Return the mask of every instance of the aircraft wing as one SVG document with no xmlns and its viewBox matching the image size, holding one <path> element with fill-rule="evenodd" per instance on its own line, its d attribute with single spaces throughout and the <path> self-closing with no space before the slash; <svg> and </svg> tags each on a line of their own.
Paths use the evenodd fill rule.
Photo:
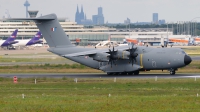
<svg viewBox="0 0 200 112">
<path fill-rule="evenodd" d="M 81 52 L 68 54 L 66 55 L 63 56 L 65 57 L 70 57 L 83 56 L 96 54 L 98 51 L 99 50 L 91 50 L 89 51 Z M 108 51 L 108 50 L 107 49 L 107 51 Z"/>
<path fill-rule="evenodd" d="M 108 49 L 96 49 L 82 52 L 74 53 L 63 55 L 65 57 L 71 57 L 82 56 L 86 56 L 93 55 L 97 53 L 109 53 L 109 47 Z M 114 51 L 121 50 L 128 50 L 129 48 L 129 46 L 117 46 L 119 47 L 115 47 L 114 46 Z M 112 51 L 113 48 L 110 48 Z"/>
</svg>

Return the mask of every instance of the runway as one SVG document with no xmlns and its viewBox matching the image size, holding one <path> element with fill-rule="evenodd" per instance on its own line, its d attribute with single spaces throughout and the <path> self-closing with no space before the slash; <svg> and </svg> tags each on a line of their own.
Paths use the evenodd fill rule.
<svg viewBox="0 0 200 112">
<path fill-rule="evenodd" d="M 191 56 L 192 60 L 199 61 L 200 60 L 200 56 Z"/>
<path fill-rule="evenodd" d="M 18 73 L 12 74 L 1 73 L 0 76 L 0 77 L 9 78 L 14 78 L 12 77 L 17 76 L 19 78 L 44 78 L 42 77 L 51 78 L 64 78 L 62 77 L 71 78 L 116 78 L 114 77 L 119 78 L 156 78 L 154 77 L 161 78 L 191 78 L 193 77 L 200 78 L 200 74 L 178 74 L 174 75 L 164 74 L 148 74 L 132 75 L 113 75 L 109 76 L 106 74 L 81 74 L 83 73 L 78 74 L 62 73 L 51 73 L 43 74 L 45 73 L 35 74 L 28 74 L 30 73 L 22 74 Z"/>
</svg>

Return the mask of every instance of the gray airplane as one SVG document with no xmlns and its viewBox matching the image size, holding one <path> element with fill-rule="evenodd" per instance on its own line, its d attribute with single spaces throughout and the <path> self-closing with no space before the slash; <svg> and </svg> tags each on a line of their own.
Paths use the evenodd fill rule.
<svg viewBox="0 0 200 112">
<path fill-rule="evenodd" d="M 105 72 L 109 75 L 117 74 L 128 75 L 138 75 L 140 71 L 161 70 L 169 70 L 171 75 L 174 75 L 176 71 L 179 68 L 183 67 L 191 63 L 191 59 L 182 49 L 178 48 L 154 48 L 142 46 L 136 46 L 132 45 L 107 48 L 103 49 L 91 48 L 78 47 L 70 43 L 69 37 L 64 31 L 59 22 L 55 14 L 51 14 L 37 18 L 27 18 L 25 19 L 21 18 L 17 18 L 13 20 L 33 20 L 36 24 L 39 29 L 47 42 L 49 46 L 48 51 L 82 64 L 95 69 L 101 70 Z"/>
</svg>

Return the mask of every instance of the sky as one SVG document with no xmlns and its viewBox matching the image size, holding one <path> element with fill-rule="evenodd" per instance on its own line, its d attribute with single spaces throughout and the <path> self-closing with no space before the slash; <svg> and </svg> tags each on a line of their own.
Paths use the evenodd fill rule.
<svg viewBox="0 0 200 112">
<path fill-rule="evenodd" d="M 64 17 L 69 18 L 70 21 L 75 21 L 75 16 L 77 5 L 81 8 L 81 4 L 83 7 L 83 9 L 86 14 L 88 19 L 92 19 L 92 15 L 96 15 L 98 11 L 98 7 L 102 6 L 105 20 L 105 22 L 114 23 L 123 23 L 126 18 L 130 18 L 131 22 L 151 22 L 152 20 L 152 13 L 158 13 L 159 15 L 159 19 L 165 19 L 167 23 L 168 22 L 187 21 L 195 20 L 200 22 L 200 18 L 196 18 L 196 17 L 200 17 L 200 1 L 198 0 L 28 0 L 30 4 L 29 10 L 39 10 L 38 16 L 53 13 L 57 14 L 58 17 Z M 6 10 L 8 10 L 12 18 L 20 18 L 25 17 L 25 8 L 23 4 L 25 3 L 25 0 L 0 0 L 0 16 L 1 18 L 4 14 Z M 195 18 L 197 19 L 192 19 Z"/>
</svg>

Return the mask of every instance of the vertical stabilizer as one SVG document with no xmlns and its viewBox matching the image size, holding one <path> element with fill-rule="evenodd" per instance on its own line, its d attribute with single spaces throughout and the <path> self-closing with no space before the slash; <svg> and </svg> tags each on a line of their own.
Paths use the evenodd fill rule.
<svg viewBox="0 0 200 112">
<path fill-rule="evenodd" d="M 33 21 L 35 21 L 37 26 L 41 32 L 47 42 L 50 47 L 60 47 L 73 46 L 70 41 L 69 38 L 68 34 L 67 36 L 60 24 L 58 20 L 56 15 L 55 14 L 51 14 L 49 15 L 43 16 L 38 18 L 35 20 Z M 54 19 L 49 19 L 52 18 Z"/>
<path fill-rule="evenodd" d="M 15 40 L 17 35 L 18 29 L 17 29 L 10 35 L 12 36 L 8 37 L 6 41 L 14 41 Z"/>
<path fill-rule="evenodd" d="M 4 46 L 8 46 L 12 44 L 16 43 L 18 42 L 13 40 L 15 40 L 17 35 L 18 29 L 16 29 L 11 35 L 11 36 L 6 39 L 6 41 L 1 45 Z"/>
<path fill-rule="evenodd" d="M 26 46 L 40 43 L 43 41 L 41 39 L 40 41 L 41 33 L 39 30 L 36 35 L 26 44 Z"/>
</svg>

